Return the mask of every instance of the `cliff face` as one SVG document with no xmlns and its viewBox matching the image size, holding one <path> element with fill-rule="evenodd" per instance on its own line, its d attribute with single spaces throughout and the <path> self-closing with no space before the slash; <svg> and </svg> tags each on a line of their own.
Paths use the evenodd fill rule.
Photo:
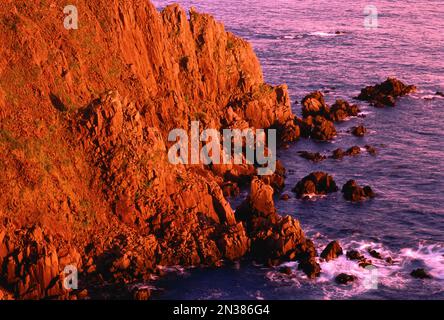
<svg viewBox="0 0 444 320">
<path fill-rule="evenodd" d="M 199 120 L 203 128 L 277 128 L 283 141 L 292 141 L 298 137 L 298 128 L 294 123 L 286 86 L 273 87 L 264 83 L 258 60 L 249 44 L 229 33 L 210 16 L 191 11 L 188 16 L 179 6 L 171 6 L 159 13 L 150 2 L 134 0 L 122 1 L 75 1 L 80 17 L 78 30 L 65 30 L 63 25 L 65 1 L 19 1 L 4 2 L 0 10 L 0 153 L 2 174 L 0 181 L 0 285 L 17 297 L 28 298 L 68 295 L 61 286 L 63 268 L 68 264 L 76 264 L 86 282 L 101 279 L 135 281 L 145 278 L 160 265 L 183 265 L 218 264 L 221 258 L 236 260 L 248 252 L 258 230 L 247 230 L 245 217 L 240 221 L 224 197 L 220 186 L 228 176 L 234 179 L 244 173 L 254 176 L 254 168 L 247 166 L 173 166 L 167 160 L 167 133 L 174 128 L 188 129 L 191 120 Z M 261 259 L 296 258 L 288 255 L 291 246 L 300 245 L 305 239 L 298 224 L 290 223 L 296 231 L 283 253 L 276 247 L 271 258 L 261 253 Z M 279 233 L 280 218 L 267 219 L 267 228 Z M 273 177 L 260 183 L 272 183 Z"/>
</svg>

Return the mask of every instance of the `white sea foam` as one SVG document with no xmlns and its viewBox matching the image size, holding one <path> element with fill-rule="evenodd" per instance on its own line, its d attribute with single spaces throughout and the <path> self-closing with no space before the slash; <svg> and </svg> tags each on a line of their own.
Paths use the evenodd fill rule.
<svg viewBox="0 0 444 320">
<path fill-rule="evenodd" d="M 308 34 L 314 36 L 327 37 L 331 37 L 340 35 L 340 34 L 324 32 L 320 31 L 316 31 L 318 32 L 312 32 Z"/>
<path fill-rule="evenodd" d="M 321 268 L 321 275 L 316 281 L 322 288 L 324 299 L 341 299 L 353 297 L 383 287 L 400 290 L 404 289 L 413 281 L 419 281 L 411 276 L 410 273 L 415 268 L 413 263 L 418 263 L 424 265 L 425 269 L 434 278 L 430 282 L 438 292 L 444 290 L 444 247 L 436 245 L 419 245 L 417 249 L 410 248 L 406 248 L 396 252 L 390 250 L 379 243 L 364 241 L 353 241 L 341 240 L 340 243 L 343 244 L 344 254 L 336 259 L 328 262 L 324 261 L 320 262 Z M 280 267 L 284 266 L 289 267 L 293 270 L 293 274 L 289 276 L 281 273 L 278 269 L 267 273 L 267 277 L 270 281 L 280 283 L 286 285 L 294 285 L 299 289 L 307 278 L 302 272 L 297 270 L 298 264 L 295 262 L 284 264 Z M 367 259 L 372 261 L 374 269 L 364 268 L 360 267 L 357 261 L 351 261 L 346 258 L 346 252 L 349 250 L 357 250 Z M 339 285 L 335 283 L 335 277 L 342 273 L 345 273 L 356 277 L 355 281 L 348 285 Z M 380 253 L 383 259 L 378 259 L 371 256 L 368 251 L 370 249 L 375 250 Z M 321 251 L 328 242 L 317 245 L 318 251 Z M 377 287 L 368 286 L 373 280 Z M 386 258 L 391 258 L 393 261 L 386 261 Z"/>
</svg>

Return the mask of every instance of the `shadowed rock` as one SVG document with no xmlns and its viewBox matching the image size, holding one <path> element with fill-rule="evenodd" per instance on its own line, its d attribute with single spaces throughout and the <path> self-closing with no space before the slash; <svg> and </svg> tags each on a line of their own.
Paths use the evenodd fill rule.
<svg viewBox="0 0 444 320">
<path fill-rule="evenodd" d="M 356 276 L 351 275 L 343 273 L 342 273 L 335 277 L 335 281 L 336 283 L 345 285 L 355 281 L 357 279 Z"/>
<path fill-rule="evenodd" d="M 337 192 L 338 188 L 332 176 L 326 173 L 322 172 L 314 172 L 309 175 L 305 177 L 300 181 L 295 186 L 292 191 L 296 193 L 296 195 L 300 198 L 306 195 L 312 194 L 323 195 L 330 193 Z"/>
<path fill-rule="evenodd" d="M 350 180 L 343 186 L 342 190 L 345 199 L 349 201 L 356 202 L 375 197 L 375 195 L 371 188 L 372 187 L 367 186 L 363 188 L 359 186 L 355 180 Z"/>
<path fill-rule="evenodd" d="M 315 270 L 320 269 L 316 262 L 312 263 L 316 253 L 313 242 L 308 239 L 306 239 L 298 221 L 289 216 L 283 217 L 277 214 L 274 204 L 273 197 L 273 188 L 256 178 L 252 182 L 250 196 L 236 209 L 236 216 L 245 224 L 248 235 L 251 241 L 251 253 L 254 258 L 269 265 L 277 265 L 285 261 L 295 260 L 307 265 L 312 264 L 313 271 L 306 268 L 307 275 L 311 277 L 316 275 Z"/>
<path fill-rule="evenodd" d="M 322 252 L 320 255 L 320 257 L 324 259 L 328 262 L 328 261 L 336 259 L 339 256 L 343 254 L 343 250 L 338 241 L 331 241 Z"/>
<path fill-rule="evenodd" d="M 315 162 L 320 162 L 326 159 L 327 157 L 319 153 L 320 152 L 313 153 L 306 151 L 299 151 L 298 153 L 300 157 Z"/>
<path fill-rule="evenodd" d="M 359 137 L 363 137 L 366 134 L 367 130 L 363 125 L 359 125 L 359 126 L 354 127 L 351 129 L 351 133 L 355 136 Z"/>
<path fill-rule="evenodd" d="M 357 99 L 367 101 L 378 107 L 391 106 L 395 106 L 396 100 L 397 98 L 408 94 L 416 91 L 416 87 L 412 85 L 406 85 L 398 79 L 394 78 L 388 78 L 387 80 L 380 84 L 373 86 L 368 86 L 362 90 Z"/>
<path fill-rule="evenodd" d="M 418 279 L 431 279 L 432 277 L 431 275 L 426 272 L 423 268 L 418 268 L 420 269 L 416 269 L 411 272 L 411 276 Z"/>
</svg>

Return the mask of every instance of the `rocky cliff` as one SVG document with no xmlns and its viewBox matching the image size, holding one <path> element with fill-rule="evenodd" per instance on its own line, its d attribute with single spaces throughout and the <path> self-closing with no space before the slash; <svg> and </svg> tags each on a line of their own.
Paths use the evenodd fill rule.
<svg viewBox="0 0 444 320">
<path fill-rule="evenodd" d="M 253 179 L 256 170 L 250 165 L 199 166 L 171 165 L 167 160 L 168 132 L 174 128 L 188 129 L 191 121 L 199 120 L 203 128 L 276 128 L 282 141 L 293 141 L 299 137 L 299 128 L 295 126 L 286 85 L 272 86 L 265 83 L 258 60 L 249 44 L 225 30 L 223 25 L 208 15 L 191 10 L 188 14 L 177 5 L 169 6 L 159 13 L 149 1 L 83 0 L 74 1 L 79 13 L 79 30 L 65 30 L 63 23 L 65 2 L 58 0 L 42 1 L 6 0 L 0 8 L 0 156 L 0 293 L 0 297 L 31 298 L 57 297 L 62 298 L 86 296 L 85 291 L 66 291 L 62 286 L 65 265 L 75 265 L 79 270 L 81 288 L 105 281 L 123 284 L 147 279 L 162 265 L 218 265 L 222 259 L 235 260 L 248 254 L 265 262 L 312 257 L 312 243 L 306 240 L 297 221 L 277 215 L 271 202 L 275 177 L 254 178 L 250 197 L 243 206 L 240 218 L 225 199 L 220 186 L 229 179 L 235 182 Z"/>
</svg>

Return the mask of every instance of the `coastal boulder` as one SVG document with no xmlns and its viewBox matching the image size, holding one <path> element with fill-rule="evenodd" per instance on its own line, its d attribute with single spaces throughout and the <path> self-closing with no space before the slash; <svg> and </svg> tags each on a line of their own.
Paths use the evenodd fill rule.
<svg viewBox="0 0 444 320">
<path fill-rule="evenodd" d="M 387 80 L 380 84 L 373 86 L 368 86 L 361 90 L 361 92 L 357 98 L 361 100 L 367 101 L 378 107 L 389 106 L 395 106 L 396 100 L 397 98 L 408 94 L 416 91 L 416 87 L 412 85 L 407 85 L 395 78 L 388 78 Z"/>
<path fill-rule="evenodd" d="M 342 273 L 335 277 L 335 281 L 336 283 L 345 285 L 355 281 L 357 279 L 356 276 L 351 275 L 343 273 Z"/>
<path fill-rule="evenodd" d="M 273 196 L 273 188 L 260 179 L 256 178 L 252 181 L 250 194 L 247 198 L 236 210 L 236 216 L 245 226 L 249 237 L 251 241 L 251 254 L 254 259 L 272 265 L 277 265 L 285 261 L 295 260 L 300 262 L 309 260 L 315 256 L 316 252 L 313 242 L 306 238 L 298 221 L 290 216 L 282 217 L 278 215 L 274 205 Z M 316 268 L 315 264 L 312 268 Z"/>
<path fill-rule="evenodd" d="M 336 259 L 339 256 L 343 254 L 343 250 L 338 241 L 331 241 L 322 252 L 320 256 L 320 257 L 324 259 L 328 262 L 328 261 Z"/>
<path fill-rule="evenodd" d="M 363 125 L 359 125 L 359 126 L 354 127 L 351 129 L 351 133 L 355 136 L 359 137 L 363 137 L 366 134 L 367 130 Z"/>
<path fill-rule="evenodd" d="M 355 180 L 350 180 L 343 186 L 342 190 L 345 199 L 349 201 L 356 202 L 375 197 L 375 195 L 373 191 L 370 186 L 367 186 L 363 188 L 359 186 Z"/>
<path fill-rule="evenodd" d="M 338 188 L 332 176 L 326 173 L 322 172 L 314 172 L 309 175 L 305 177 L 300 181 L 295 186 L 292 191 L 296 193 L 296 195 L 300 198 L 306 195 L 311 194 L 324 195 L 330 193 L 337 192 Z"/>
<path fill-rule="evenodd" d="M 316 140 L 325 141 L 332 140 L 336 135 L 337 134 L 336 129 L 332 121 L 328 120 L 325 117 L 319 116 L 314 117 L 313 126 L 311 133 L 311 138 Z"/>
<path fill-rule="evenodd" d="M 349 117 L 358 115 L 360 111 L 359 107 L 356 105 L 352 105 L 347 102 L 347 101 L 340 99 L 339 99 L 331 106 L 329 116 L 330 120 L 337 122 L 342 121 L 343 121 Z"/>
<path fill-rule="evenodd" d="M 305 96 L 301 102 L 302 106 L 302 114 L 304 118 L 311 116 L 315 117 L 319 115 L 326 117 L 329 115 L 330 111 L 328 107 L 325 102 L 324 95 L 319 91 L 315 91 Z"/>
</svg>

